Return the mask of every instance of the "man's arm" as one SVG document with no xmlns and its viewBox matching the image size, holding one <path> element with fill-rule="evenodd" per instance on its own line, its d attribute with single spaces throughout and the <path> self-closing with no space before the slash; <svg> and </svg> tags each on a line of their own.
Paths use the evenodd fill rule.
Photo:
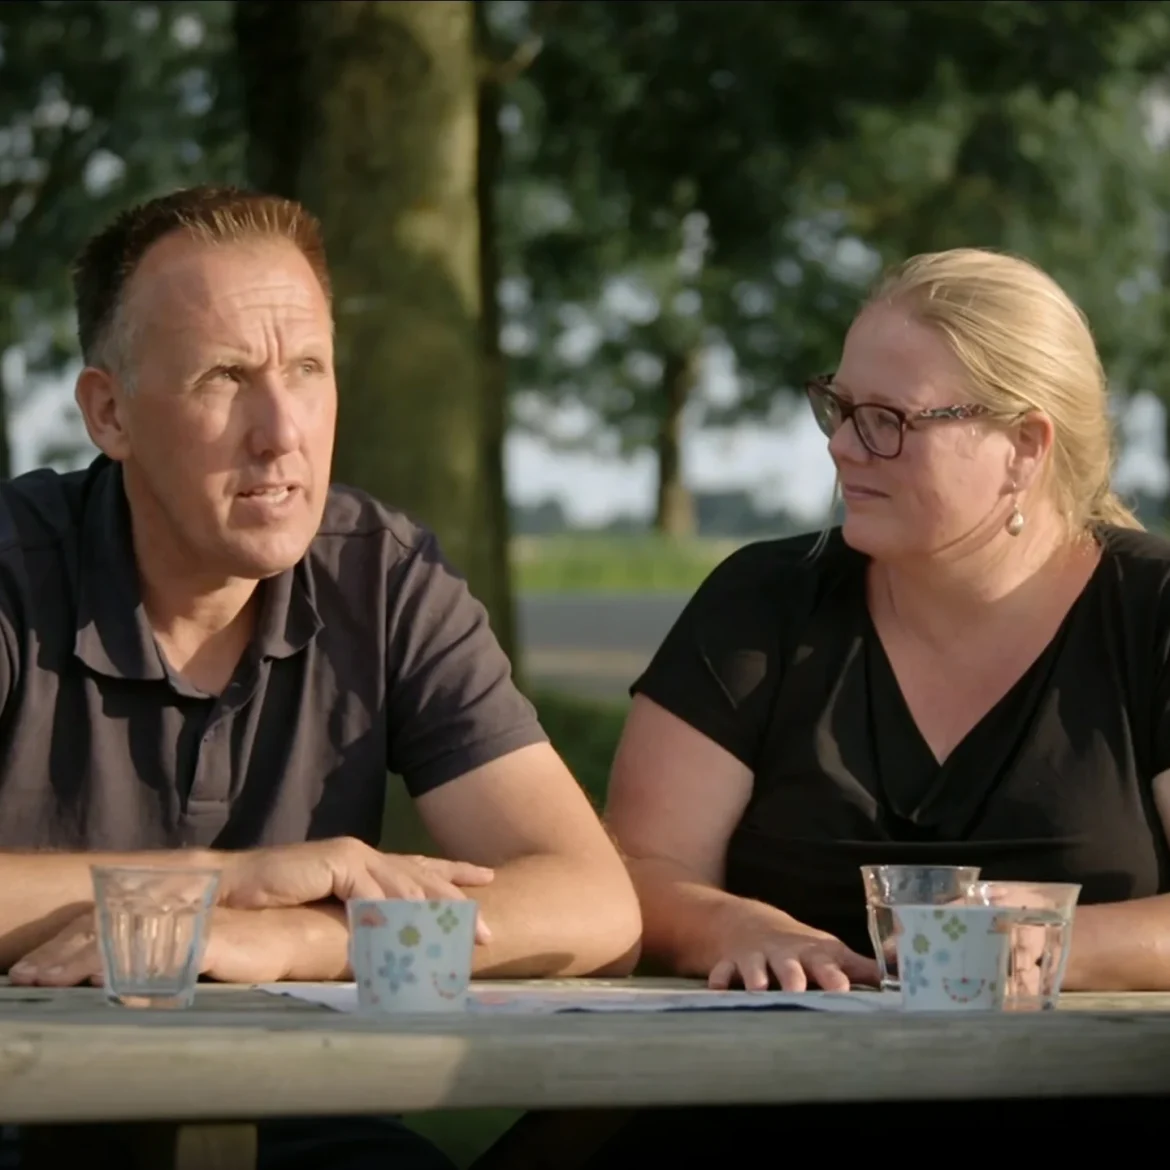
<svg viewBox="0 0 1170 1170">
<path fill-rule="evenodd" d="M 474 973 L 480 977 L 619 976 L 630 973 L 640 953 L 641 919 L 637 897 L 624 864 L 586 796 L 554 749 L 540 742 L 509 753 L 417 797 L 417 807 L 429 833 L 445 856 L 492 869 L 491 881 L 473 886 L 459 882 L 462 892 L 476 901 L 491 937 L 474 948 Z M 261 912 L 272 915 L 265 923 L 275 953 L 287 956 L 280 978 L 311 981 L 348 978 L 348 930 L 343 906 L 322 902 L 315 905 Z M 231 964 L 210 974 L 230 978 Z"/>
<path fill-rule="evenodd" d="M 479 976 L 516 977 L 623 975 L 632 971 L 639 954 L 641 922 L 636 894 L 622 860 L 580 786 L 550 744 L 538 743 L 516 750 L 420 796 L 416 804 L 428 830 L 445 855 L 494 868 L 495 876 L 488 886 L 467 892 L 478 902 L 492 938 L 476 948 L 475 971 Z"/>
<path fill-rule="evenodd" d="M 15 961 L 55 936 L 93 902 L 93 892 L 90 870 L 91 865 L 162 865 L 222 868 L 222 857 L 207 850 L 157 852 L 124 854 L 29 852 L 0 852 L 0 970 L 7 971 Z"/>
<path fill-rule="evenodd" d="M 228 979 L 224 972 L 252 972 L 239 981 L 320 980 L 343 977 L 347 961 L 346 899 L 355 898 L 458 899 L 493 880 L 491 870 L 466 863 L 383 853 L 354 838 L 335 838 L 243 851 L 195 850 L 122 854 L 0 853 L 0 925 L 9 924 L 4 944 L 4 965 L 16 982 L 64 982 L 91 977 L 97 958 L 79 953 L 78 937 L 92 936 L 94 927 L 88 869 L 92 863 L 202 867 L 220 870 L 217 908 L 212 921 L 208 974 Z"/>
<path fill-rule="evenodd" d="M 390 772 L 402 776 L 432 837 L 446 857 L 491 866 L 496 873 L 489 885 L 468 893 L 481 902 L 491 941 L 476 947 L 476 972 L 498 976 L 537 976 L 627 972 L 637 959 L 641 920 L 636 895 L 622 860 L 585 795 L 547 739 L 531 703 L 516 689 L 508 660 L 490 628 L 486 612 L 444 558 L 432 534 L 417 533 L 411 555 L 398 566 L 389 584 L 387 712 Z"/>
<path fill-rule="evenodd" d="M 625 866 L 584 793 L 550 744 L 542 743 L 518 749 L 419 796 L 417 806 L 428 831 L 446 856 L 492 868 L 494 875 L 488 883 L 460 888 L 478 904 L 491 938 L 475 947 L 474 970 L 480 977 L 621 976 L 631 972 L 640 952 L 641 920 L 637 898 Z M 280 978 L 311 981 L 349 978 L 347 951 L 348 935 L 344 908 L 336 904 L 318 904 L 274 911 L 265 923 L 275 952 L 287 956 Z M 213 966 L 211 975 L 227 977 Z"/>
<path fill-rule="evenodd" d="M 215 914 L 209 940 L 207 974 L 225 981 L 327 980 L 349 978 L 345 896 L 436 897 L 465 895 L 477 900 L 491 937 L 476 947 L 475 973 L 492 976 L 628 974 L 638 957 L 641 923 L 637 900 L 625 867 L 580 787 L 549 744 L 535 744 L 498 758 L 419 797 L 420 814 L 440 847 L 461 861 L 455 864 L 382 854 L 357 841 L 343 839 L 235 853 L 201 850 L 124 854 L 0 853 L 0 961 L 6 971 L 20 958 L 25 968 L 12 974 L 22 982 L 72 984 L 95 973 L 96 956 L 79 952 L 75 936 L 93 931 L 89 867 L 93 864 L 197 865 L 220 869 L 227 905 Z M 464 862 L 492 867 L 492 873 Z"/>
</svg>

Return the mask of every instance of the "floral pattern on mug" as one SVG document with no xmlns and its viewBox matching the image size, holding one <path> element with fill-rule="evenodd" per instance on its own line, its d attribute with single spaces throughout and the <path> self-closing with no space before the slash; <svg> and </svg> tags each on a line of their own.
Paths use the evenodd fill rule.
<svg viewBox="0 0 1170 1170">
<path fill-rule="evenodd" d="M 926 959 L 916 958 L 907 962 L 905 971 L 901 973 L 901 977 L 904 989 L 908 994 L 913 995 L 931 985 L 925 975 Z"/>
<path fill-rule="evenodd" d="M 403 984 L 416 982 L 416 976 L 412 969 L 415 956 L 408 954 L 400 956 L 391 951 L 386 950 L 383 956 L 384 961 L 382 966 L 378 968 L 377 973 L 380 977 L 386 980 L 392 992 L 397 992 Z"/>
</svg>

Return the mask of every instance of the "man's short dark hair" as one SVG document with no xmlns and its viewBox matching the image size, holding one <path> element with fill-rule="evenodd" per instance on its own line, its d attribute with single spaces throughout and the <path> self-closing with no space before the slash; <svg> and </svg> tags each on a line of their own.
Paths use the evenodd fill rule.
<svg viewBox="0 0 1170 1170">
<path fill-rule="evenodd" d="M 81 353 L 86 364 L 112 371 L 126 359 L 124 323 L 118 321 L 129 280 L 151 246 L 172 232 L 185 231 L 210 243 L 228 243 L 268 237 L 289 240 L 303 253 L 317 276 L 327 299 L 332 295 L 320 222 L 296 201 L 231 187 L 201 186 L 180 190 L 127 209 L 86 244 L 73 267 L 73 283 Z"/>
</svg>

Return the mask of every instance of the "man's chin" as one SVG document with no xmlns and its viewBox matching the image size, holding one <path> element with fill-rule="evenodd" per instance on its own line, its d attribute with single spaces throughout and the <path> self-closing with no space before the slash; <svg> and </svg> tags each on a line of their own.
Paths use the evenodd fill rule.
<svg viewBox="0 0 1170 1170">
<path fill-rule="evenodd" d="M 292 568 L 302 560 L 308 549 L 311 539 L 294 539 L 289 534 L 278 537 L 255 538 L 233 541 L 224 551 L 225 568 L 230 566 L 231 575 L 238 578 L 262 580 L 276 576 Z"/>
</svg>

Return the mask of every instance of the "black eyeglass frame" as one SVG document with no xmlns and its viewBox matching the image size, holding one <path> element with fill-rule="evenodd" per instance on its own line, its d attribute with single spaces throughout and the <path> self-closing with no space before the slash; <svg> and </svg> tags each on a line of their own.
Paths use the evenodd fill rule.
<svg viewBox="0 0 1170 1170">
<path fill-rule="evenodd" d="M 877 458 L 896 459 L 902 452 L 906 432 L 919 422 L 958 421 L 990 416 L 995 412 L 981 404 L 959 404 L 908 413 L 885 403 L 867 402 L 850 402 L 842 398 L 832 387 L 833 374 L 824 374 L 809 380 L 804 387 L 816 421 L 827 437 L 831 438 L 833 433 L 827 429 L 816 410 L 814 395 L 829 400 L 839 413 L 840 421 L 838 427 L 853 419 L 854 429 L 863 446 Z M 880 412 L 898 421 L 898 448 L 892 452 L 876 451 L 854 418 L 855 412 L 863 409 Z"/>
</svg>

